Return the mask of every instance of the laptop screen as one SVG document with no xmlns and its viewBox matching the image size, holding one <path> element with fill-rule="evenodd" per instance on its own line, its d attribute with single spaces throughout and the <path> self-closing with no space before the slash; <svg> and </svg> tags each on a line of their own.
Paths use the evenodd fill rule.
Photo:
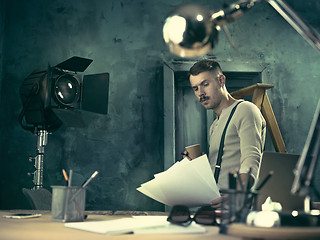
<svg viewBox="0 0 320 240">
<path fill-rule="evenodd" d="M 258 210 L 261 210 L 261 206 L 270 195 L 272 201 L 281 203 L 283 211 L 298 210 L 304 210 L 304 198 L 299 196 L 293 195 L 291 193 L 291 188 L 294 178 L 294 173 L 293 173 L 300 155 L 288 154 L 287 153 L 269 152 L 267 151 L 263 153 L 259 179 L 261 181 L 267 176 L 270 171 L 274 171 L 273 175 L 260 191 L 258 197 L 257 206 Z"/>
</svg>

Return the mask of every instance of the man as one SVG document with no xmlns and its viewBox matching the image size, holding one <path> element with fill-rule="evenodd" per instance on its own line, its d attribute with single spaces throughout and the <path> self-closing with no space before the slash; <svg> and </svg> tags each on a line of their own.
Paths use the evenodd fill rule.
<svg viewBox="0 0 320 240">
<path fill-rule="evenodd" d="M 217 117 L 210 128 L 209 160 L 213 171 L 215 172 L 219 148 L 223 132 L 231 112 L 234 108 L 234 113 L 227 127 L 225 137 L 222 157 L 220 166 L 217 167 L 220 172 L 217 180 L 219 189 L 226 189 L 229 187 L 228 178 L 229 172 L 234 171 L 238 169 L 240 174 L 240 178 L 243 183 L 247 182 L 248 174 L 250 172 L 249 181 L 249 187 L 252 186 L 258 175 L 260 166 L 260 162 L 265 141 L 266 128 L 266 123 L 259 109 L 253 103 L 246 101 L 234 99 L 226 89 L 226 76 L 224 75 L 218 62 L 210 59 L 204 59 L 194 64 L 189 71 L 190 82 L 196 96 L 202 105 L 207 109 L 211 109 L 216 113 Z M 215 207 L 219 207 L 222 199 L 216 199 L 210 203 Z"/>
</svg>

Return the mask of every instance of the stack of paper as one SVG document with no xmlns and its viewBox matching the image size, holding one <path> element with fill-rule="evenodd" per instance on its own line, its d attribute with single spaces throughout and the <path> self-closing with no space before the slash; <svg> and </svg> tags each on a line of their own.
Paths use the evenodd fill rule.
<svg viewBox="0 0 320 240">
<path fill-rule="evenodd" d="M 214 199 L 220 196 L 219 190 L 217 186 L 206 154 L 199 157 L 191 161 L 185 158 L 181 161 L 176 163 L 167 170 L 153 176 L 155 178 L 141 185 L 137 190 L 153 199 L 169 206 L 180 205 L 191 207 L 199 206 L 209 204 Z"/>
<path fill-rule="evenodd" d="M 65 227 L 86 231 L 103 234 L 107 234 L 111 235 L 118 234 L 127 234 L 131 233 L 140 234 L 174 234 L 197 233 L 204 233 L 207 231 L 204 227 L 197 224 L 193 222 L 187 227 L 171 224 L 165 220 L 168 218 L 165 216 L 134 216 L 134 217 L 105 221 L 89 221 L 83 222 L 69 223 L 65 223 Z"/>
</svg>

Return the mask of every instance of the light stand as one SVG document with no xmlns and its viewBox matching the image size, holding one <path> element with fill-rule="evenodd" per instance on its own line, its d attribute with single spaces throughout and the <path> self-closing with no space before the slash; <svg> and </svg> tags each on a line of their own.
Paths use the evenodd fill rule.
<svg viewBox="0 0 320 240">
<path fill-rule="evenodd" d="M 43 171 L 44 153 L 44 149 L 47 144 L 48 136 L 48 131 L 43 129 L 35 129 L 35 133 L 37 136 L 37 155 L 34 157 L 29 156 L 29 161 L 34 163 L 35 170 L 33 173 L 29 172 L 28 174 L 29 176 L 33 175 L 33 179 L 34 187 L 31 189 L 23 188 L 22 191 L 27 198 L 30 204 L 33 209 L 42 210 L 51 210 L 51 201 L 52 197 L 51 193 L 47 189 L 43 188 Z"/>
<path fill-rule="evenodd" d="M 32 189 L 41 189 L 43 186 L 43 167 L 44 153 L 44 149 L 47 144 L 48 138 L 48 130 L 44 130 L 40 129 L 42 130 L 37 130 L 36 136 L 37 135 L 38 136 L 37 141 L 37 155 L 34 157 L 29 157 L 30 162 L 34 161 L 34 165 L 35 169 L 34 173 L 29 173 L 28 172 L 28 176 L 33 174 L 33 178 L 34 188 Z"/>
<path fill-rule="evenodd" d="M 97 113 L 102 114 L 107 114 L 108 106 L 109 73 L 92 74 L 88 75 L 78 74 L 84 71 L 90 65 L 93 60 L 74 56 L 52 67 L 49 66 L 47 69 L 33 72 L 24 80 L 20 88 L 20 95 L 23 107 L 19 117 L 19 122 L 22 128 L 31 132 L 37 136 L 37 153 L 35 157 L 30 156 L 29 161 L 34 163 L 35 171 L 27 174 L 30 176 L 33 175 L 33 179 L 34 187 L 31 189 L 23 188 L 23 192 L 29 200 L 34 209 L 38 209 L 47 210 L 51 208 L 51 194 L 47 189 L 43 188 L 44 150 L 48 140 L 48 134 L 56 130 L 63 124 L 70 127 L 86 127 L 84 120 L 82 116 L 82 111 Z"/>
</svg>

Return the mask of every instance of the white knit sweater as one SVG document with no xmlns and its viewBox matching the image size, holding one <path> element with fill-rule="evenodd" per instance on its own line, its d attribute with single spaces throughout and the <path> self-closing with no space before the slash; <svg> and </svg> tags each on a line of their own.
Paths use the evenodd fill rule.
<svg viewBox="0 0 320 240">
<path fill-rule="evenodd" d="M 228 173 L 237 169 L 239 169 L 239 173 L 248 173 L 250 166 L 252 170 L 251 175 L 256 180 L 258 176 L 262 154 L 265 142 L 266 130 L 266 122 L 257 106 L 249 101 L 244 101 L 239 104 L 230 122 L 226 132 L 224 147 L 224 151 L 222 159 L 221 168 L 218 183 L 219 189 L 228 189 Z M 223 110 L 219 118 L 214 121 L 210 128 L 210 139 L 209 156 L 211 167 L 214 173 L 221 138 L 225 125 L 234 106 L 241 100 L 238 100 L 230 106 L 224 109 Z"/>
</svg>

